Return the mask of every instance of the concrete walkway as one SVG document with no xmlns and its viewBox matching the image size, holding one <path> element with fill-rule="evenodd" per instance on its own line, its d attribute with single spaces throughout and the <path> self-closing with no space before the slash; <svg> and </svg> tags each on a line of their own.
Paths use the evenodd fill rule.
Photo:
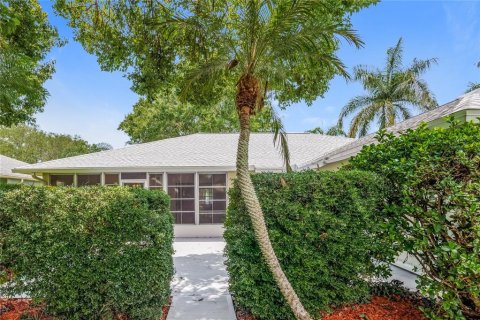
<svg viewBox="0 0 480 320">
<path fill-rule="evenodd" d="M 228 291 L 228 275 L 225 269 L 223 252 L 225 244 L 223 238 L 176 238 L 174 244 L 175 253 L 174 256 L 174 264 L 176 273 L 172 282 L 172 289 L 173 301 L 168 315 L 167 320 L 236 320 L 231 297 Z"/>
<path fill-rule="evenodd" d="M 228 291 L 228 275 L 225 268 L 223 252 L 225 245 L 223 238 L 176 238 L 174 244 L 175 252 L 174 256 L 175 274 L 172 284 L 172 291 L 173 299 L 167 320 L 236 320 L 235 314 L 231 297 Z M 388 280 L 401 280 L 408 289 L 415 290 L 415 280 L 417 276 L 412 273 L 391 264 L 392 276 Z"/>
</svg>

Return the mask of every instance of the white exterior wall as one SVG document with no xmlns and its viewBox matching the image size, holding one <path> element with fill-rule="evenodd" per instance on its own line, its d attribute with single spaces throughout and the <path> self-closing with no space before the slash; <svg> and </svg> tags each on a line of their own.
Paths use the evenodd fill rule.
<svg viewBox="0 0 480 320">
<path fill-rule="evenodd" d="M 174 234 L 176 238 L 214 238 L 223 237 L 224 227 L 222 224 L 201 224 L 195 225 L 183 224 L 185 225 L 179 224 L 174 224 Z"/>
</svg>

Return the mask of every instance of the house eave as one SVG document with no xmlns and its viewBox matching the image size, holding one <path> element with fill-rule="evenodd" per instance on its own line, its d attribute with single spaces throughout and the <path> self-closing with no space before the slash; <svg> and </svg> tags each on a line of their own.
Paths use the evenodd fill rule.
<svg viewBox="0 0 480 320">
<path fill-rule="evenodd" d="M 27 174 L 57 173 L 100 173 L 137 172 L 141 171 L 150 172 L 169 172 L 173 173 L 190 172 L 227 172 L 236 171 L 236 166 L 137 166 L 135 167 L 68 167 L 46 168 L 16 168 L 12 170 L 13 172 Z M 249 170 L 256 171 L 255 166 L 251 165 Z"/>
<path fill-rule="evenodd" d="M 35 181 L 35 179 L 30 176 L 29 177 L 27 173 L 27 176 L 21 176 L 13 174 L 11 175 L 6 174 L 2 174 L 1 176 L 0 174 L 0 178 L 8 179 L 25 180 L 31 181 Z"/>
</svg>

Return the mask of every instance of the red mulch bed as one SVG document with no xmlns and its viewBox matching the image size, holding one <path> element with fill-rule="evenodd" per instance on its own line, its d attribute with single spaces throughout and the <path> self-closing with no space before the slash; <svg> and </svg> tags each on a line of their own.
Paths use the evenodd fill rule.
<svg viewBox="0 0 480 320">
<path fill-rule="evenodd" d="M 0 299 L 0 320 L 20 320 L 23 315 L 27 315 L 33 318 L 40 320 L 52 320 L 54 319 L 43 314 L 43 310 L 42 306 L 31 306 L 31 301 L 28 299 Z M 168 304 L 163 307 L 163 316 L 158 320 L 166 320 L 167 315 L 171 304 L 171 299 L 170 297 Z M 118 319 L 127 320 L 128 318 L 120 316 Z"/>
<path fill-rule="evenodd" d="M 322 318 L 322 320 L 357 320 L 361 319 L 370 320 L 425 320 L 427 319 L 419 309 L 409 301 L 405 300 L 399 300 L 397 301 L 391 300 L 385 297 L 373 297 L 371 301 L 366 304 L 349 306 L 336 309 L 333 313 Z"/>
<path fill-rule="evenodd" d="M 347 306 L 335 309 L 333 313 L 323 316 L 321 320 L 427 320 L 422 313 L 412 302 L 405 300 L 400 300 L 396 301 L 383 297 L 372 297 L 370 302 L 366 304 Z M 256 320 L 253 316 L 237 310 L 237 320 Z"/>
</svg>

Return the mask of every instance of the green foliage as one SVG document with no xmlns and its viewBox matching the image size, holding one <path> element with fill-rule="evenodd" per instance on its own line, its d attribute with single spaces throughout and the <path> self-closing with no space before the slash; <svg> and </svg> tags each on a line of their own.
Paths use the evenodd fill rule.
<svg viewBox="0 0 480 320">
<path fill-rule="evenodd" d="M 0 127 L 0 154 L 7 156 L 29 163 L 35 163 L 41 161 L 45 161 L 78 155 L 105 150 L 112 149 L 110 145 L 104 143 L 96 144 L 91 144 L 77 136 L 72 136 L 64 134 L 47 133 L 31 126 L 20 125 L 9 128 L 5 127 Z"/>
<path fill-rule="evenodd" d="M 51 26 L 46 15 L 37 0 L 0 0 L 0 125 L 9 125 L 33 121 L 33 115 L 37 112 L 41 111 L 46 101 L 48 93 L 43 86 L 46 80 L 50 79 L 54 71 L 54 61 L 44 61 L 48 53 L 52 47 L 63 44 L 59 41 L 57 30 Z"/>
<path fill-rule="evenodd" d="M 436 319 L 460 319 L 480 317 L 480 143 L 480 124 L 471 122 L 461 124 L 450 118 L 448 128 L 427 128 L 426 124 L 415 130 L 410 130 L 397 137 L 382 131 L 376 136 L 380 144 L 367 146 L 355 157 L 350 162 L 350 168 L 374 171 L 384 176 L 392 188 L 385 211 L 392 217 L 389 223 L 392 235 L 396 235 L 402 248 L 418 259 L 425 274 L 420 278 L 419 285 L 422 293 L 432 298 L 441 298 L 441 304 L 429 315 Z"/>
<path fill-rule="evenodd" d="M 478 89 L 480 89 L 480 83 L 474 82 L 470 82 L 467 87 L 467 91 L 466 89 L 465 93 L 468 93 Z"/>
<path fill-rule="evenodd" d="M 467 87 L 467 91 L 466 89 L 465 93 L 468 93 L 478 89 L 480 89 L 480 82 L 469 82 L 468 86 Z M 480 60 L 476 65 L 477 68 L 480 68 Z"/>
<path fill-rule="evenodd" d="M 134 105 L 133 112 L 126 116 L 119 128 L 127 133 L 130 137 L 132 143 L 141 143 L 201 132 L 219 133 L 238 132 L 239 128 L 238 116 L 233 105 L 233 100 L 229 101 L 226 99 L 212 106 L 195 106 L 190 103 L 179 101 L 173 89 L 157 95 L 153 101 L 143 98 Z M 270 131 L 272 126 L 270 119 L 270 108 L 266 108 L 251 122 L 251 129 L 255 132 L 261 132 Z"/>
<path fill-rule="evenodd" d="M 417 303 L 421 300 L 423 300 L 419 293 L 415 291 L 412 291 L 404 286 L 402 281 L 396 280 L 391 280 L 390 282 L 382 281 L 372 281 L 369 285 L 370 289 L 370 293 L 375 296 L 383 296 L 393 300 L 401 299 L 405 300 L 409 300 Z"/>
<path fill-rule="evenodd" d="M 320 127 L 317 127 L 313 129 L 307 131 L 305 131 L 309 133 L 322 134 L 333 136 L 346 136 L 346 134 L 340 126 L 336 125 L 335 125 L 326 130 L 324 130 Z"/>
<path fill-rule="evenodd" d="M 374 263 L 392 261 L 395 252 L 383 232 L 384 219 L 379 210 L 383 202 L 385 186 L 382 179 L 371 173 L 357 172 L 325 172 L 308 171 L 283 174 L 254 174 L 252 178 L 264 213 L 273 247 L 286 274 L 307 310 L 315 317 L 321 311 L 340 304 L 363 301 L 369 297 L 369 286 L 365 280 L 374 275 L 384 275 L 388 273 L 386 265 Z M 262 257 L 245 207 L 241 199 L 239 190 L 236 185 L 229 193 L 230 200 L 224 236 L 226 240 L 227 268 L 230 275 L 230 290 L 239 304 L 249 310 L 260 319 L 294 319 Z"/>
<path fill-rule="evenodd" d="M 429 69 L 432 64 L 436 63 L 436 59 L 420 60 L 415 58 L 409 67 L 403 67 L 403 42 L 401 37 L 395 47 L 389 48 L 387 52 L 386 66 L 382 69 L 360 66 L 356 66 L 354 70 L 354 79 L 361 82 L 368 95 L 358 96 L 350 100 L 340 113 L 338 124 L 342 128 L 344 119 L 350 115 L 356 113 L 351 121 L 348 136 L 352 137 L 359 136 L 364 136 L 368 133 L 373 121 L 378 120 L 379 129 L 394 125 L 398 119 L 403 120 L 411 117 L 411 108 L 414 107 L 422 111 L 430 110 L 438 106 L 433 94 L 429 89 L 427 83 L 419 77 Z"/>
<path fill-rule="evenodd" d="M 47 313 L 59 319 L 117 319 L 125 317 L 129 319 L 158 319 L 162 313 L 162 306 L 166 303 L 170 293 L 169 285 L 173 273 L 172 252 L 173 226 L 172 216 L 169 211 L 169 199 L 163 192 L 119 187 L 97 187 L 75 188 L 47 187 L 23 187 L 0 194 L 0 219 L 4 234 L 1 240 L 0 262 L 14 271 L 15 277 L 6 288 L 10 294 L 27 293 L 36 301 L 45 302 Z"/>
<path fill-rule="evenodd" d="M 66 18 L 75 31 L 75 37 L 88 52 L 96 55 L 103 70 L 120 70 L 128 74 L 133 83 L 133 91 L 153 98 L 160 88 L 181 87 L 188 91 L 188 99 L 199 105 L 226 97 L 225 90 L 231 92 L 243 74 L 255 74 L 261 81 L 264 90 L 274 92 L 276 100 L 281 104 L 286 104 L 304 99 L 310 102 L 326 91 L 330 79 L 337 73 L 344 74 L 343 63 L 334 55 L 342 38 L 357 45 L 361 44 L 350 24 L 350 14 L 377 1 L 369 0 L 294 1 L 286 0 L 274 2 L 265 1 L 211 0 L 201 2 L 178 0 L 166 2 L 121 0 L 110 2 L 102 2 L 87 0 L 57 0 L 55 6 L 58 13 Z"/>
</svg>

